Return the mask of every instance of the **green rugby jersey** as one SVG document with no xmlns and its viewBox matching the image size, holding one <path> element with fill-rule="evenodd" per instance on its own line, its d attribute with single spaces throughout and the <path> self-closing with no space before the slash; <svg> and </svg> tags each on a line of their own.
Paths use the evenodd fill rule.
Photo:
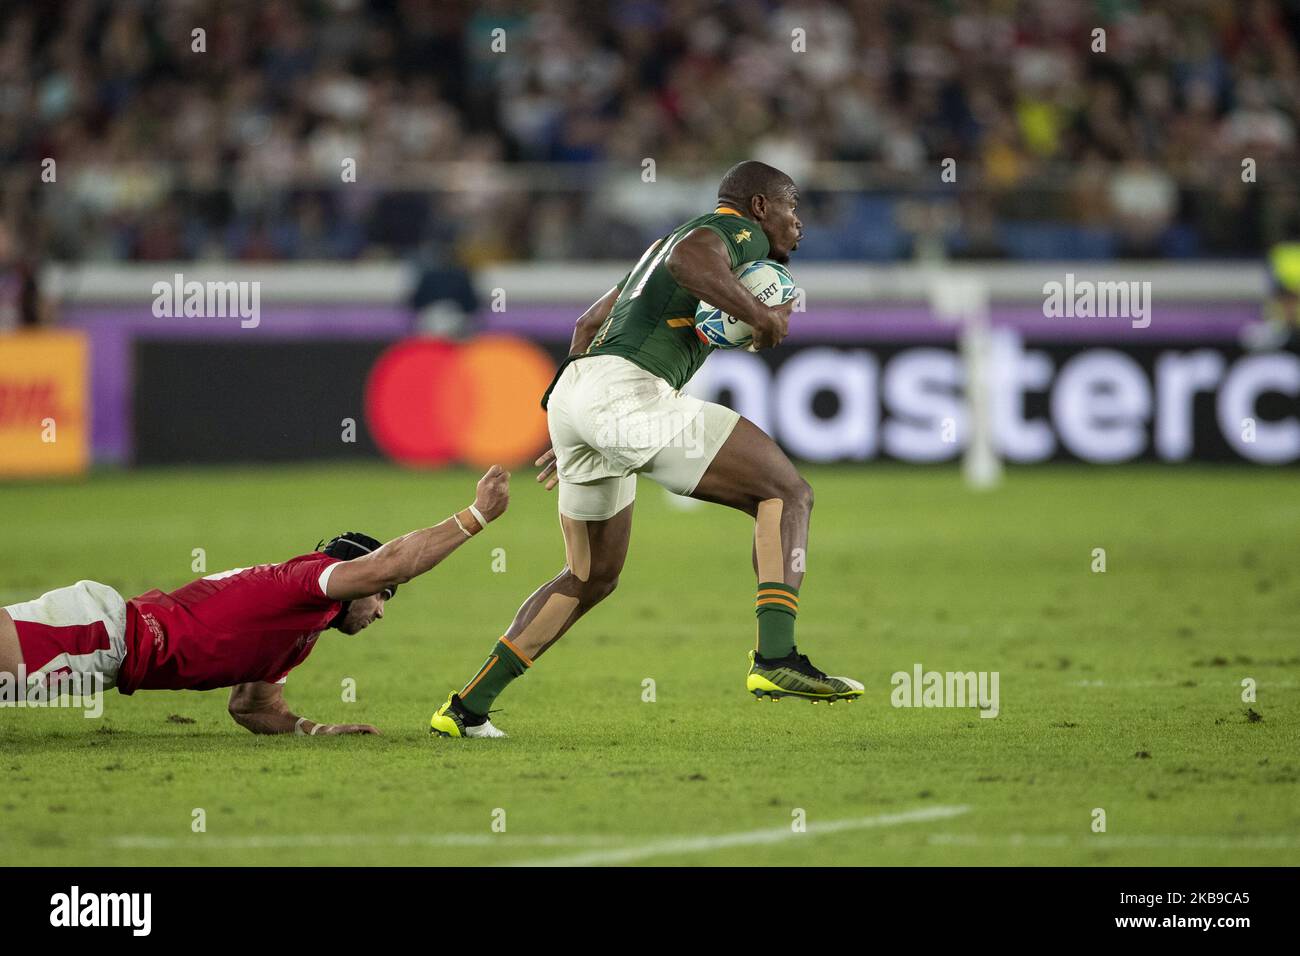
<svg viewBox="0 0 1300 956">
<path fill-rule="evenodd" d="M 701 366 L 711 350 L 694 332 L 695 310 L 700 300 L 677 283 L 667 268 L 666 259 L 676 243 L 697 228 L 707 228 L 720 235 L 728 250 L 732 267 L 768 256 L 770 246 L 760 226 L 730 207 L 721 206 L 714 212 L 688 221 L 652 245 L 619 285 L 621 290 L 610 313 L 585 352 L 565 359 L 541 402 L 544 409 L 553 386 L 570 362 L 589 355 L 619 355 L 670 383 L 676 390 L 682 388 Z"/>
</svg>

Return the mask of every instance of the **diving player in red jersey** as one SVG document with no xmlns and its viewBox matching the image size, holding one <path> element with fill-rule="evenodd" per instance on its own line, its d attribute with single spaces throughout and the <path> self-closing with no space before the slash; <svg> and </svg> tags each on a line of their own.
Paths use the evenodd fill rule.
<svg viewBox="0 0 1300 956">
<path fill-rule="evenodd" d="M 494 465 L 478 483 L 474 503 L 433 527 L 411 532 L 385 544 L 355 531 L 337 536 L 320 550 L 279 563 L 231 570 L 203 577 L 169 593 L 154 589 L 127 601 L 109 586 L 88 580 L 52 591 L 35 600 L 0 608 L 0 678 L 21 685 L 26 680 L 48 681 L 52 674 L 83 674 L 129 696 L 139 689 L 204 690 L 232 686 L 228 710 L 235 721 L 255 734 L 373 734 L 379 731 L 368 725 L 317 723 L 291 713 L 282 697 L 283 685 L 288 673 L 308 657 L 322 632 L 331 628 L 354 635 L 384 616 L 385 603 L 401 584 L 427 572 L 508 508 L 509 473 Z"/>
</svg>

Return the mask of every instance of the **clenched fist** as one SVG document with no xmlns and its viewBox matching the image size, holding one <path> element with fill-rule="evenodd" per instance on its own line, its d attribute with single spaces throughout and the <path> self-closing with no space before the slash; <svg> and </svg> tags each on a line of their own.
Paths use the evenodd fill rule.
<svg viewBox="0 0 1300 956">
<path fill-rule="evenodd" d="M 507 510 L 509 499 L 509 482 L 510 474 L 498 465 L 493 465 L 478 482 L 475 502 L 475 506 L 489 523 L 493 521 Z"/>
</svg>

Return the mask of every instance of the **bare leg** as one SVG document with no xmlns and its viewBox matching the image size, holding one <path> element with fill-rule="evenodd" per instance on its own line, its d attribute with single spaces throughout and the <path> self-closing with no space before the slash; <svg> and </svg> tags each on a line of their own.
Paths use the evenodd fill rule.
<svg viewBox="0 0 1300 956">
<path fill-rule="evenodd" d="M 749 420 L 741 418 L 690 496 L 735 508 L 755 517 L 754 564 L 758 581 L 778 581 L 797 589 L 803 579 L 810 517 L 813 501 L 812 489 L 776 443 Z"/>
<path fill-rule="evenodd" d="M 12 619 L 6 611 L 0 608 L 0 673 L 15 675 L 15 680 L 23 660 L 17 634 L 16 628 Z"/>
<path fill-rule="evenodd" d="M 582 521 L 561 515 L 566 551 L 566 566 L 563 571 L 532 594 L 521 606 L 505 637 L 531 660 L 535 660 L 553 644 L 587 611 L 613 592 L 624 564 L 630 540 L 633 505 L 629 505 L 611 518 L 600 521 Z"/>
<path fill-rule="evenodd" d="M 730 506 L 755 516 L 754 563 L 758 584 L 755 607 L 757 620 L 755 656 L 745 686 L 756 698 L 793 696 L 818 701 L 854 700 L 864 692 L 863 684 L 850 678 L 829 676 L 812 665 L 805 655 L 799 655 L 794 632 L 799 606 L 799 588 L 803 580 L 813 495 L 810 487 L 775 442 L 752 423 L 741 418 L 693 492 L 693 497 Z"/>
<path fill-rule="evenodd" d="M 583 615 L 615 590 L 624 562 L 630 538 L 633 503 L 608 519 L 587 522 L 560 515 L 566 550 L 566 566 L 560 573 L 529 596 L 478 672 L 472 677 L 459 694 L 461 710 L 485 718 L 496 698 Z M 456 736 L 451 719 L 441 710 L 430 725 L 437 732 Z"/>
</svg>

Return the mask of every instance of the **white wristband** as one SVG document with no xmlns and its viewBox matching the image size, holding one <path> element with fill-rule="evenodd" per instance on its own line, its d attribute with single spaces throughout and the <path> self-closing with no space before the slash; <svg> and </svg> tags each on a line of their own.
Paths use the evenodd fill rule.
<svg viewBox="0 0 1300 956">
<path fill-rule="evenodd" d="M 313 726 L 313 727 L 309 734 L 310 735 L 316 735 L 325 725 L 318 723 Z"/>
<path fill-rule="evenodd" d="M 295 723 L 294 730 L 294 735 L 307 735 L 307 732 L 302 729 L 304 723 L 308 719 L 305 717 L 299 717 Z"/>
<path fill-rule="evenodd" d="M 480 530 L 485 529 L 488 522 L 477 508 L 472 504 L 467 508 L 480 525 Z"/>
</svg>

